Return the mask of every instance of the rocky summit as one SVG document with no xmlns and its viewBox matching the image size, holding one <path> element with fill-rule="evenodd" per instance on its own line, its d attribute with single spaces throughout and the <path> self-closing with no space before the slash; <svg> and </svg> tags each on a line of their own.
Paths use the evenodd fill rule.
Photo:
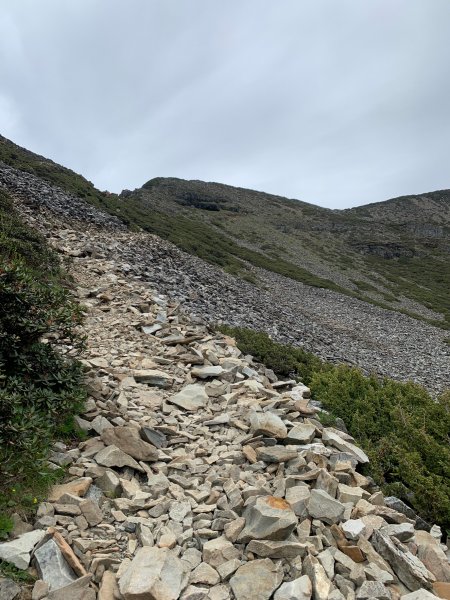
<svg viewBox="0 0 450 600">
<path fill-rule="evenodd" d="M 126 259 L 127 246 L 132 256 L 139 238 L 122 232 L 116 222 L 70 222 L 44 209 L 22 206 L 23 217 L 47 234 L 48 241 L 64 255 L 72 257 L 74 285 L 85 312 L 84 332 L 88 341 L 83 359 L 89 396 L 77 425 L 86 432 L 86 439 L 73 448 L 57 442 L 50 457 L 51 465 L 67 465 L 68 479 L 52 489 L 30 524 L 16 518 L 13 539 L 0 544 L 0 558 L 21 570 L 30 569 L 37 577 L 32 592 L 32 600 L 309 600 L 450 598 L 450 570 L 439 527 L 427 525 L 397 498 L 385 498 L 371 479 L 360 473 L 368 458 L 346 431 L 320 424 L 307 387 L 292 381 L 278 381 L 274 373 L 239 351 L 233 339 L 213 332 L 201 317 L 192 315 L 185 304 L 137 275 Z M 7 600 L 21 597 L 20 587 L 8 579 L 0 580 L 0 598 Z M 147 254 L 148 269 L 156 272 L 166 264 L 159 253 Z M 73 348 L 63 345 L 60 351 L 71 356 Z M 180 281 L 188 275 L 180 268 Z"/>
</svg>

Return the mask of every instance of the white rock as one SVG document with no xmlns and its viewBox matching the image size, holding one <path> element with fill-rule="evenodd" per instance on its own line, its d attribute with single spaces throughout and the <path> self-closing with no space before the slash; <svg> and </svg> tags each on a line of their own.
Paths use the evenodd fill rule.
<svg viewBox="0 0 450 600">
<path fill-rule="evenodd" d="M 365 534 L 366 530 L 366 527 L 364 523 L 361 519 L 351 519 L 341 524 L 341 527 L 347 539 L 352 540 L 357 540 L 360 536 Z"/>
<path fill-rule="evenodd" d="M 290 582 L 283 583 L 275 593 L 274 600 L 310 600 L 312 593 L 312 585 L 309 576 L 305 575 Z"/>
<path fill-rule="evenodd" d="M 0 544 L 0 559 L 12 564 L 18 568 L 23 570 L 27 569 L 29 565 L 31 552 L 36 545 L 42 540 L 45 535 L 45 531 L 41 530 L 35 530 L 30 532 L 25 533 L 18 538 L 14 540 Z"/>
</svg>

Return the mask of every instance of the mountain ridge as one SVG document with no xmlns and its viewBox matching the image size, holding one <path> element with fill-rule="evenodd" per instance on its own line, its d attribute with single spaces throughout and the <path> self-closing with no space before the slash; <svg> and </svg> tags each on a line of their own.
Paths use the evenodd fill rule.
<svg viewBox="0 0 450 600">
<path fill-rule="evenodd" d="M 0 136 L 0 161 L 7 165 L 33 174 L 118 217 L 129 227 L 158 235 L 174 243 L 184 250 L 221 267 L 230 273 L 260 285 L 255 268 L 264 268 L 310 285 L 326 288 L 423 319 L 445 328 L 450 327 L 450 305 L 447 290 L 450 286 L 450 270 L 448 266 L 450 251 L 450 190 L 440 190 L 416 196 L 403 196 L 389 200 L 343 210 L 323 208 L 303 201 L 219 183 L 159 177 L 151 179 L 133 191 L 125 190 L 119 195 L 99 191 L 85 178 L 51 160 L 33 153 Z"/>
</svg>

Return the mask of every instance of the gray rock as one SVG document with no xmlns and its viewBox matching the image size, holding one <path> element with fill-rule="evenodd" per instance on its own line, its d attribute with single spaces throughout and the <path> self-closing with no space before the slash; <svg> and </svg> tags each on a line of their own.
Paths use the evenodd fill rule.
<svg viewBox="0 0 450 600">
<path fill-rule="evenodd" d="M 203 561 L 214 567 L 218 567 L 220 565 L 236 558 L 240 557 L 240 551 L 230 542 L 223 536 L 207 541 L 203 546 Z"/>
<path fill-rule="evenodd" d="M 84 499 L 79 505 L 81 512 L 90 526 L 92 527 L 97 525 L 102 522 L 103 518 L 102 512 L 98 505 L 92 500 L 88 499 Z"/>
<path fill-rule="evenodd" d="M 142 440 L 138 428 L 125 426 L 126 427 L 116 427 L 104 430 L 101 437 L 106 446 L 115 446 L 134 459 L 148 462 L 149 461 L 158 461 L 158 451 L 154 446 Z"/>
<path fill-rule="evenodd" d="M 117 475 L 111 470 L 107 470 L 102 476 L 96 479 L 96 484 L 103 492 L 107 496 L 111 498 L 115 498 L 120 493 L 121 487 L 119 479 Z"/>
<path fill-rule="evenodd" d="M 342 503 L 334 499 L 325 492 L 326 491 L 313 489 L 311 492 L 310 500 L 307 507 L 309 515 L 326 523 L 331 524 L 338 523 L 342 518 L 344 513 L 345 507 Z"/>
<path fill-rule="evenodd" d="M 308 546 L 299 542 L 282 540 L 284 541 L 262 540 L 251 540 L 247 546 L 247 551 L 255 554 L 263 558 L 281 559 L 280 558 L 292 559 L 298 556 L 302 557 L 306 555 Z"/>
<path fill-rule="evenodd" d="M 94 589 L 88 587 L 92 576 L 89 574 L 79 578 L 67 585 L 63 587 L 49 591 L 48 596 L 48 600 L 96 600 L 96 594 Z"/>
<path fill-rule="evenodd" d="M 143 441 L 152 445 L 157 448 L 163 448 L 167 447 L 167 440 L 166 436 L 162 432 L 152 429 L 148 427 L 144 427 L 140 429 L 140 436 Z"/>
<path fill-rule="evenodd" d="M 224 369 L 220 366 L 203 366 L 201 367 L 197 367 L 191 370 L 191 375 L 198 378 L 203 379 L 213 377 L 217 377 L 224 373 Z"/>
<path fill-rule="evenodd" d="M 291 506 L 295 514 L 299 517 L 303 518 L 308 516 L 308 511 L 307 507 L 309 502 L 311 493 L 309 487 L 306 485 L 302 486 L 294 486 L 286 490 L 285 496 L 286 500 Z"/>
<path fill-rule="evenodd" d="M 379 530 L 390 537 L 396 537 L 399 541 L 404 542 L 409 541 L 414 535 L 414 526 L 409 523 L 403 523 L 397 524 L 386 525 Z"/>
<path fill-rule="evenodd" d="M 362 535 L 366 532 L 366 527 L 364 523 L 361 519 L 350 519 L 340 525 L 347 539 L 352 540 L 356 540 Z"/>
<path fill-rule="evenodd" d="M 243 542 L 248 542 L 254 539 L 275 540 L 286 540 L 297 524 L 297 518 L 291 507 L 284 499 L 271 496 L 259 496 L 254 505 L 250 505 L 244 512 L 244 516 L 246 520 L 246 524 L 243 530 L 237 540 Z"/>
<path fill-rule="evenodd" d="M 342 451 L 350 454 L 355 457 L 358 462 L 362 464 L 368 463 L 369 459 L 367 455 L 359 448 L 355 445 L 350 442 L 343 439 L 335 432 L 327 428 L 325 428 L 322 433 L 322 440 L 330 444 L 336 448 Z"/>
<path fill-rule="evenodd" d="M 401 596 L 401 600 L 436 600 L 436 595 L 435 595 L 428 591 L 423 589 L 420 589 L 420 590 L 409 593 Z"/>
<path fill-rule="evenodd" d="M 391 600 L 392 597 L 390 592 L 383 583 L 375 581 L 365 581 L 361 586 L 357 592 L 356 597 L 357 600 L 370 600 L 374 599 L 381 600 Z"/>
<path fill-rule="evenodd" d="M 146 369 L 141 370 L 137 370 L 133 371 L 133 376 L 136 381 L 137 382 L 161 388 L 169 388 L 173 380 L 173 377 L 166 373 L 162 371 L 158 370 Z"/>
<path fill-rule="evenodd" d="M 375 529 L 371 539 L 372 544 L 375 549 L 390 565 L 399 579 L 406 587 L 412 591 L 418 590 L 423 587 L 430 588 L 429 575 L 425 566 L 418 558 L 413 555 L 399 542 L 395 543 L 395 538 L 391 538 Z"/>
<path fill-rule="evenodd" d="M 49 539 L 34 552 L 34 559 L 40 579 L 47 583 L 50 591 L 56 590 L 64 587 L 70 584 L 76 580 L 77 576 L 66 561 L 58 546 L 53 539 Z"/>
<path fill-rule="evenodd" d="M 283 446 L 276 445 L 271 447 L 258 447 L 256 450 L 256 454 L 258 459 L 268 463 L 283 463 L 298 457 L 298 453 L 294 448 L 294 450 L 287 447 Z"/>
<path fill-rule="evenodd" d="M 312 593 L 312 585 L 309 576 L 305 575 L 290 582 L 283 583 L 275 593 L 274 600 L 310 600 Z"/>
<path fill-rule="evenodd" d="M 252 412 L 250 415 L 250 423 L 252 432 L 256 435 L 264 435 L 278 439 L 284 439 L 287 435 L 287 429 L 280 417 L 270 412 Z"/>
<path fill-rule="evenodd" d="M 0 600 L 16 600 L 21 593 L 21 588 L 13 580 L 9 579 L 0 579 Z"/>
<path fill-rule="evenodd" d="M 98 464 L 108 467 L 121 467 L 128 466 L 134 469 L 142 472 L 144 471 L 136 461 L 130 456 L 118 448 L 117 446 L 112 445 L 104 448 L 95 455 L 95 459 Z"/>
<path fill-rule="evenodd" d="M 208 401 L 208 396 L 204 388 L 201 384 L 191 384 L 186 386 L 179 392 L 168 399 L 168 402 L 176 405 L 185 410 L 194 412 L 206 405 Z"/>
<path fill-rule="evenodd" d="M 188 578 L 183 562 L 170 550 L 165 548 L 150 547 L 146 546 L 138 550 L 129 567 L 119 579 L 119 589 L 125 600 L 177 600 L 187 583 Z"/>
<path fill-rule="evenodd" d="M 268 600 L 281 583 L 283 578 L 283 573 L 270 559 L 252 560 L 241 566 L 230 580 L 230 586 L 235 596 L 236 600 Z"/>
<path fill-rule="evenodd" d="M 23 534 L 18 538 L 14 540 L 0 544 L 0 559 L 12 564 L 18 568 L 23 570 L 28 568 L 30 560 L 30 556 L 33 549 L 45 536 L 45 532 L 42 530 L 35 530 Z"/>
<path fill-rule="evenodd" d="M 311 442 L 315 436 L 316 429 L 313 425 L 305 423 L 307 424 L 297 424 L 294 428 L 290 429 L 285 440 L 286 443 L 291 444 L 307 444 Z"/>
</svg>

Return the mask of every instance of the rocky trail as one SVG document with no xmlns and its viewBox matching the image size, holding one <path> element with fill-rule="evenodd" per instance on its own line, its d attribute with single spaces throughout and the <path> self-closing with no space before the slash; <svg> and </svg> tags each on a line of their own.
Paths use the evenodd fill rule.
<svg viewBox="0 0 450 600">
<path fill-rule="evenodd" d="M 384 497 L 370 478 L 359 473 L 368 458 L 343 428 L 324 427 L 317 418 L 318 407 L 310 401 L 308 388 L 292 381 L 278 381 L 274 373 L 240 353 L 232 339 L 214 332 L 192 307 L 202 288 L 192 288 L 199 262 L 152 238 L 126 232 L 106 216 L 100 227 L 69 220 L 26 203 L 21 209 L 28 221 L 46 232 L 49 242 L 74 261 L 71 268 L 78 297 L 85 307 L 87 346 L 84 357 L 89 398 L 77 423 L 89 436 L 73 449 L 58 442 L 49 458 L 51 465 L 67 467 L 68 479 L 54 487 L 30 524 L 16 518 L 13 540 L 0 544 L 0 557 L 21 569 L 32 569 L 38 578 L 31 592 L 6 579 L 0 581 L 0 600 L 30 597 L 34 600 L 342 600 L 450 598 L 450 570 L 439 527 L 428 525 L 400 500 Z M 169 279 L 186 291 L 170 296 L 160 284 L 170 264 Z M 137 252 L 146 255 L 146 273 L 131 261 Z M 223 281 L 232 288 L 233 278 L 222 275 Z M 205 266 L 205 273 L 215 273 L 213 267 Z M 74 351 L 67 346 L 61 351 L 70 354 Z"/>
</svg>

